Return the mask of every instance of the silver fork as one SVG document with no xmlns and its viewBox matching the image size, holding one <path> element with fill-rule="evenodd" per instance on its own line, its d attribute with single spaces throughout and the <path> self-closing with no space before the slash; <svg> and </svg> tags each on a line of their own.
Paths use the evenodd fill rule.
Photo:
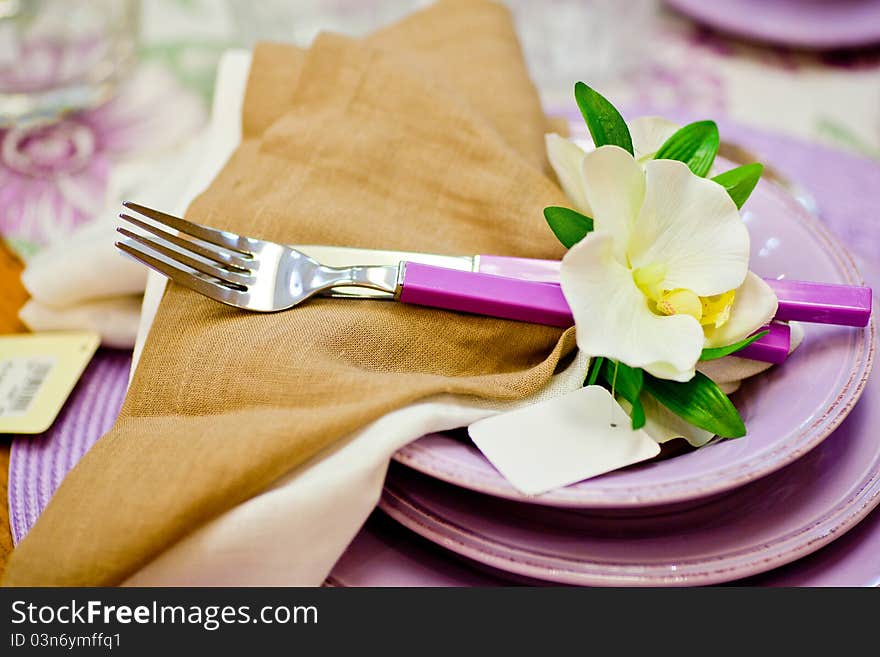
<svg viewBox="0 0 880 657">
<path fill-rule="evenodd" d="M 139 232 L 123 227 L 116 228 L 126 239 L 115 243 L 124 253 L 178 283 L 219 302 L 252 311 L 270 312 L 290 309 L 314 295 L 344 289 L 346 298 L 375 298 L 376 291 L 391 299 L 411 304 L 562 327 L 573 325 L 571 312 L 559 286 L 538 281 L 517 279 L 405 260 L 395 265 L 358 265 L 346 267 L 326 266 L 291 246 L 211 228 L 131 202 L 125 202 L 123 207 L 149 221 L 122 212 L 119 216 Z"/>
<path fill-rule="evenodd" d="M 123 207 L 154 222 L 149 223 L 123 212 L 118 217 L 153 237 L 121 227 L 116 228 L 126 239 L 116 242 L 116 246 L 132 258 L 180 284 L 219 302 L 257 312 L 272 312 L 290 308 L 317 294 L 342 286 L 378 290 L 390 295 L 397 295 L 400 287 L 398 279 L 402 267 L 381 265 L 370 266 L 334 267 L 325 266 L 303 253 L 285 245 L 208 227 L 126 200 Z"/>
</svg>

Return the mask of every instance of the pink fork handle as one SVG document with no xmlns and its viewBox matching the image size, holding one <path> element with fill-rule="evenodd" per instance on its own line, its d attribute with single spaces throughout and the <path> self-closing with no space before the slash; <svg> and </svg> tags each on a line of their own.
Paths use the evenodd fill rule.
<svg viewBox="0 0 880 657">
<path fill-rule="evenodd" d="M 559 285 L 501 276 L 442 268 L 413 262 L 406 262 L 399 300 L 405 303 L 560 327 L 573 326 L 573 317 Z"/>
<path fill-rule="evenodd" d="M 411 262 L 406 262 L 399 300 L 404 303 L 566 328 L 573 325 L 573 317 L 559 285 L 502 276 L 448 269 Z M 770 333 L 738 352 L 738 356 L 774 363 L 782 363 L 789 353 L 790 335 L 787 325 L 774 323 L 769 326 Z"/>
<path fill-rule="evenodd" d="M 862 327 L 867 326 L 872 310 L 872 290 L 868 287 L 786 280 L 765 279 L 778 296 L 779 306 L 775 319 L 782 321 L 798 321 L 845 326 Z M 478 259 L 478 272 L 509 277 L 558 284 L 560 261 L 480 255 Z"/>
</svg>

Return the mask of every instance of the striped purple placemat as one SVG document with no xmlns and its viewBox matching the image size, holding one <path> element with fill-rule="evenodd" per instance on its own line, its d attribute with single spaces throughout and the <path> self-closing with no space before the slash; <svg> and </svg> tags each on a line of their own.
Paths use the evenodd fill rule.
<svg viewBox="0 0 880 657">
<path fill-rule="evenodd" d="M 99 438 L 110 429 L 118 414 L 125 395 L 132 356 L 129 351 L 101 349 L 94 357 L 52 427 L 45 433 L 37 436 L 16 438 L 11 447 L 8 491 L 11 533 L 16 544 L 23 538 L 34 523 L 67 473 Z"/>
</svg>

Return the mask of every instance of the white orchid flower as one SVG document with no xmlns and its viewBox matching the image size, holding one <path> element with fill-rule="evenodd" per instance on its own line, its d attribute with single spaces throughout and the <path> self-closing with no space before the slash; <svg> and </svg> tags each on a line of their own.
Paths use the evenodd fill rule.
<svg viewBox="0 0 880 657">
<path fill-rule="evenodd" d="M 644 117 L 628 123 L 635 156 L 618 149 L 608 155 L 582 149 L 578 144 L 552 133 L 546 136 L 548 158 L 564 191 L 578 211 L 593 218 L 595 231 L 589 245 L 577 249 L 588 253 L 569 253 L 570 290 L 589 284 L 589 274 L 581 277 L 570 270 L 605 250 L 607 272 L 591 271 L 605 280 L 605 293 L 618 300 L 624 288 L 631 292 L 633 287 L 642 295 L 632 294 L 631 301 L 644 301 L 631 309 L 643 322 L 642 356 L 633 349 L 616 350 L 623 362 L 661 377 L 685 381 L 693 376 L 695 362 L 703 348 L 725 346 L 746 338 L 776 315 L 777 299 L 770 287 L 748 270 L 748 234 L 735 206 L 720 185 L 693 175 L 683 163 L 652 160 L 659 149 L 681 126 L 660 117 Z M 605 336 L 620 344 L 627 333 L 608 326 L 608 312 L 603 317 L 583 318 L 585 327 L 578 334 L 589 334 L 579 348 L 595 355 L 616 356 L 596 350 L 602 341 L 600 325 L 612 334 Z M 664 346 L 672 336 L 673 326 L 685 339 L 673 359 L 670 346 L 665 357 L 647 362 L 651 339 Z M 688 259 L 697 266 L 685 274 L 689 283 L 670 275 L 669 263 L 662 260 L 671 259 L 680 270 Z M 619 278 L 617 291 L 609 292 L 614 273 Z M 664 327 L 661 333 L 646 329 L 650 324 Z M 599 238 L 601 233 L 610 233 L 604 243 Z M 643 262 L 647 258 L 658 258 L 657 262 Z"/>
<path fill-rule="evenodd" d="M 576 210 L 588 216 L 592 216 L 592 210 L 584 188 L 583 173 L 583 161 L 588 153 L 576 143 L 555 133 L 545 135 L 546 149 L 550 163 L 564 191 Z M 635 159 L 642 164 L 653 158 L 665 141 L 681 127 L 676 124 L 660 117 L 642 117 L 628 124 L 635 154 Z"/>
<path fill-rule="evenodd" d="M 734 202 L 719 184 L 694 175 L 684 163 L 668 160 L 651 160 L 642 165 L 626 151 L 616 146 L 603 146 L 585 155 L 582 164 L 584 197 L 588 199 L 595 230 L 570 249 L 561 263 L 561 286 L 576 321 L 578 347 L 587 354 L 608 357 L 666 379 L 685 382 L 694 376 L 696 364 L 707 341 L 706 329 L 714 338 L 726 340 L 729 336 L 723 325 L 730 323 L 737 290 L 747 281 L 750 237 Z M 748 291 L 763 300 L 761 284 L 749 277 Z"/>
<path fill-rule="evenodd" d="M 572 248 L 562 262 L 562 285 L 578 326 L 578 344 L 582 352 L 614 358 L 659 377 L 682 381 L 689 380 L 697 369 L 712 378 L 726 392 L 735 392 L 742 380 L 762 371 L 771 365 L 735 357 L 698 362 L 702 348 L 726 346 L 742 340 L 773 319 L 777 310 L 777 299 L 769 285 L 748 270 L 749 238 L 735 205 L 719 185 L 693 175 L 682 162 L 652 161 L 659 149 L 681 126 L 658 117 L 646 117 L 629 123 L 634 157 L 614 146 L 591 151 L 553 133 L 546 136 L 547 154 L 559 181 L 575 209 L 594 219 L 594 232 Z M 680 436 L 697 448 L 712 439 L 712 433 L 689 424 L 648 395 L 641 398 L 646 417 L 645 431 L 659 444 Z M 793 325 L 791 351 L 799 345 L 804 333 Z"/>
</svg>

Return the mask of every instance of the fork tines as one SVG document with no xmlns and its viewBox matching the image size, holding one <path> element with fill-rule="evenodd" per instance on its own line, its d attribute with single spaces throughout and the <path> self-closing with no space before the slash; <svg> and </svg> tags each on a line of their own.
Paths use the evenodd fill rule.
<svg viewBox="0 0 880 657">
<path fill-rule="evenodd" d="M 211 228 L 128 201 L 123 203 L 125 208 L 150 221 L 148 222 L 124 212 L 119 214 L 119 218 L 143 232 L 137 232 L 121 226 L 116 230 L 126 238 L 117 242 L 116 246 L 129 256 L 175 281 L 207 296 L 228 303 L 238 303 L 238 298 L 253 282 L 253 272 L 258 264 L 249 250 L 250 238 Z"/>
</svg>

